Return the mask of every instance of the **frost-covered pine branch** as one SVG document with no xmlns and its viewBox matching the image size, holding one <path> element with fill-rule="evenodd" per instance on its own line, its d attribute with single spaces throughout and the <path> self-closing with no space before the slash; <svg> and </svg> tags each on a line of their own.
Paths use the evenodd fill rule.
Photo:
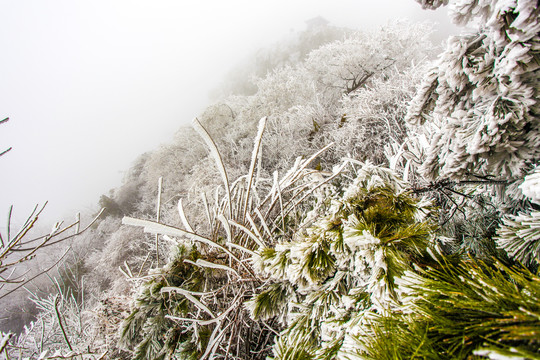
<svg viewBox="0 0 540 360">
<path fill-rule="evenodd" d="M 293 237 L 284 239 L 273 246 L 261 249 L 253 259 L 255 268 L 267 279 L 268 285 L 247 302 L 246 306 L 254 319 L 266 319 L 276 317 L 287 326 L 276 342 L 273 351 L 277 359 L 286 359 L 292 356 L 315 356 L 318 348 L 326 349 L 316 356 L 346 353 L 351 334 L 362 331 L 362 319 L 370 317 L 372 313 L 384 313 L 400 302 L 395 291 L 394 279 L 408 269 L 413 259 L 422 258 L 431 239 L 430 202 L 418 202 L 406 191 L 407 185 L 392 170 L 368 164 L 355 168 L 356 179 L 344 189 L 344 194 L 330 198 L 329 206 L 307 229 L 298 231 Z"/>
<path fill-rule="evenodd" d="M 540 83 L 538 74 L 540 57 L 534 49 L 540 41 L 539 31 L 540 27 L 538 3 L 530 0 L 485 2 L 469 0 L 450 1 L 450 12 L 456 23 L 465 24 L 480 21 L 481 27 L 477 33 L 450 38 L 446 50 L 435 64 L 432 72 L 428 73 L 418 93 L 411 103 L 407 117 L 408 123 L 420 125 L 429 122 L 436 124 L 437 131 L 431 133 L 426 157 L 422 166 L 423 174 L 431 180 L 440 177 L 465 178 L 468 172 L 483 175 L 493 175 L 510 179 L 521 179 L 540 156 L 539 114 L 540 104 L 538 98 Z"/>
<path fill-rule="evenodd" d="M 540 264 L 540 212 L 533 211 L 528 214 L 522 213 L 515 216 L 509 216 L 503 219 L 503 223 L 498 230 L 496 239 L 498 246 L 506 251 L 510 257 L 528 266 L 535 264 L 536 265 Z"/>
</svg>

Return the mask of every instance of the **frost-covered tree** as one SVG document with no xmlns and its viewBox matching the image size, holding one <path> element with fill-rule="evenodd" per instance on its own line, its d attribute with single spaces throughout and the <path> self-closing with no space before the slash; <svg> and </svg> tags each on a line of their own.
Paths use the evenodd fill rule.
<svg viewBox="0 0 540 360">
<path fill-rule="evenodd" d="M 432 48 L 429 39 L 431 32 L 431 27 L 425 24 L 413 24 L 404 21 L 385 25 L 375 31 L 357 32 L 348 36 L 345 40 L 333 42 L 320 47 L 310 53 L 306 62 L 306 67 L 313 73 L 318 85 L 320 94 L 331 92 L 341 94 L 349 94 L 373 82 L 375 78 L 383 77 L 391 70 L 395 69 L 402 70 L 408 68 L 412 62 L 419 62 L 429 55 Z"/>
<path fill-rule="evenodd" d="M 457 0 L 450 1 L 449 14 L 457 24 L 473 24 L 479 28 L 476 33 L 450 39 L 446 50 L 426 77 L 409 109 L 407 119 L 424 139 L 424 152 L 420 172 L 430 180 L 440 181 L 449 178 L 458 180 L 503 178 L 515 183 L 505 188 L 505 195 L 511 201 L 526 199 L 520 206 L 509 210 L 517 214 L 505 216 L 497 233 L 496 242 L 499 248 L 505 250 L 511 259 L 533 267 L 537 265 L 534 259 L 538 258 L 537 207 L 530 204 L 538 202 L 538 173 L 535 169 L 540 156 L 540 105 L 538 98 L 540 87 L 540 57 L 537 50 L 540 45 L 540 12 L 537 1 L 520 0 L 510 1 L 480 1 Z M 446 2 L 421 2 L 424 7 L 437 7 Z M 491 222 L 496 224 L 501 220 L 499 215 Z M 492 242 L 495 238 L 492 233 L 487 240 Z"/>
<path fill-rule="evenodd" d="M 339 122 L 333 122 L 317 133 L 314 138 L 335 142 L 334 154 L 339 155 L 347 154 L 354 159 L 364 161 L 369 160 L 378 164 L 387 163 L 385 148 L 390 144 L 402 144 L 407 135 L 406 125 L 404 119 L 408 103 L 414 95 L 418 84 L 424 72 L 424 66 L 412 66 L 404 71 L 392 70 L 366 87 L 361 88 L 342 98 L 340 110 L 342 114 Z"/>
<path fill-rule="evenodd" d="M 311 52 L 305 62 L 276 70 L 258 81 L 259 90 L 248 104 L 250 108 L 256 108 L 260 113 L 247 112 L 251 118 L 268 115 L 269 119 L 265 140 L 269 145 L 266 163 L 270 171 L 282 168 L 298 155 L 307 155 L 317 150 L 323 144 L 334 141 L 337 145 L 326 154 L 324 160 L 331 165 L 347 154 L 361 160 L 383 161 L 383 147 L 393 138 L 399 141 L 405 130 L 403 119 L 406 103 L 412 96 L 420 74 L 418 65 L 432 54 L 433 48 L 428 39 L 430 33 L 429 26 L 404 22 L 385 26 L 375 31 L 350 33 L 346 39 L 327 44 Z M 243 110 L 237 114 L 242 117 Z"/>
<path fill-rule="evenodd" d="M 327 164 L 326 171 L 343 157 L 349 155 L 357 159 L 370 159 L 379 163 L 384 160 L 383 147 L 393 138 L 399 139 L 404 134 L 403 117 L 405 105 L 412 95 L 415 84 L 419 81 L 418 65 L 410 70 L 412 62 L 418 63 L 431 54 L 433 49 L 428 40 L 429 28 L 422 24 L 400 23 L 369 32 L 349 31 L 346 39 L 337 40 L 315 50 L 303 50 L 306 54 L 255 79 L 256 91 L 252 96 L 230 96 L 208 107 L 198 118 L 209 132 L 216 134 L 215 141 L 220 149 L 223 160 L 233 178 L 244 174 L 249 164 L 252 146 L 252 136 L 257 126 L 255 119 L 268 115 L 268 121 L 262 144 L 265 155 L 261 162 L 261 174 L 271 177 L 274 171 L 285 172 L 297 156 L 309 156 L 326 144 L 334 142 L 335 146 L 322 157 L 322 165 Z M 193 226 L 203 225 L 204 213 L 199 201 L 201 193 L 210 194 L 219 175 L 212 166 L 201 143 L 190 128 L 182 128 L 175 137 L 173 143 L 163 146 L 149 155 L 140 176 L 144 183 L 138 187 L 142 198 L 137 209 L 146 215 L 154 212 L 157 178 L 164 176 L 163 215 L 172 221 L 179 221 L 174 205 L 180 196 L 188 208 L 202 211 L 195 218 Z M 357 89 L 347 94 L 347 76 L 364 76 L 366 70 L 370 73 L 369 80 L 359 85 Z"/>
<path fill-rule="evenodd" d="M 248 59 L 235 67 L 228 73 L 219 88 L 212 92 L 212 96 L 225 98 L 231 95 L 242 95 L 247 96 L 255 94 L 258 89 L 254 81 L 258 78 L 264 78 L 267 74 L 286 66 L 293 66 L 304 61 L 310 52 L 326 44 L 337 40 L 341 40 L 349 34 L 355 32 L 351 29 L 343 28 L 330 25 L 323 20 L 321 23 L 315 26 L 307 26 L 306 30 L 296 33 L 291 34 L 286 38 L 273 45 L 268 48 L 260 49 Z"/>
<path fill-rule="evenodd" d="M 540 56 L 537 50 L 540 45 L 540 11 L 537 0 L 486 1 L 466 0 L 450 1 L 450 15 L 457 24 L 476 24 L 480 27 L 476 33 L 450 38 L 446 49 L 427 76 L 411 104 L 407 118 L 410 124 L 428 127 L 430 137 L 426 158 L 421 169 L 424 175 L 430 179 L 441 177 L 463 179 L 471 174 L 488 175 L 510 179 L 522 179 L 529 169 L 538 162 L 540 153 L 540 104 L 538 98 L 540 87 Z M 446 1 L 420 1 L 425 7 L 438 6 Z"/>
</svg>

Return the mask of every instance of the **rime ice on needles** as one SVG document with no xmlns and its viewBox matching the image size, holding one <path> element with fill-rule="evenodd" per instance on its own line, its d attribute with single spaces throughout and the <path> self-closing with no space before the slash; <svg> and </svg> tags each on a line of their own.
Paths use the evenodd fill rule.
<svg viewBox="0 0 540 360">
<path fill-rule="evenodd" d="M 407 185 L 391 170 L 367 163 L 355 169 L 356 178 L 345 190 L 343 195 L 334 194 L 325 212 L 319 216 L 310 228 L 298 233 L 291 239 L 284 239 L 273 247 L 259 250 L 258 256 L 254 259 L 260 272 L 272 283 L 271 288 L 254 297 L 247 303 L 252 315 L 280 313 L 267 299 L 276 296 L 275 289 L 290 289 L 287 294 L 280 292 L 280 303 L 285 304 L 295 299 L 298 303 L 297 310 L 287 309 L 288 315 L 280 314 L 280 318 L 285 319 L 287 327 L 273 349 L 277 359 L 285 358 L 285 354 L 301 350 L 322 355 L 337 352 L 352 354 L 356 341 L 352 338 L 364 332 L 367 318 L 371 312 L 382 314 L 399 302 L 394 282 L 397 277 L 409 268 L 414 259 L 425 255 L 425 250 L 431 238 L 431 224 L 419 221 L 416 213 L 430 210 L 421 208 L 428 202 L 420 203 L 406 192 Z"/>
<path fill-rule="evenodd" d="M 498 230 L 497 244 L 508 253 L 510 257 L 526 265 L 530 265 L 534 263 L 540 264 L 540 212 L 534 211 L 529 214 L 520 214 L 516 216 L 509 216 L 503 220 L 503 224 Z"/>
<path fill-rule="evenodd" d="M 475 34 L 456 37 L 449 40 L 446 51 L 441 55 L 432 72 L 427 75 L 418 93 L 411 103 L 406 120 L 413 125 L 419 125 L 425 122 L 438 122 L 438 131 L 430 134 L 430 143 L 421 171 L 430 179 L 440 177 L 463 178 L 469 173 L 497 175 L 511 179 L 520 179 L 540 155 L 540 105 L 538 98 L 540 83 L 538 74 L 540 70 L 540 57 L 537 50 L 540 45 L 540 23 L 537 2 L 528 0 L 504 1 L 490 1 L 456 0 L 450 2 L 450 13 L 456 23 L 465 24 L 477 21 L 485 22 L 485 26 Z"/>
<path fill-rule="evenodd" d="M 524 181 L 519 187 L 523 193 L 530 201 L 540 205 L 540 167 L 536 167 L 534 171 L 530 175 L 525 176 Z"/>
</svg>

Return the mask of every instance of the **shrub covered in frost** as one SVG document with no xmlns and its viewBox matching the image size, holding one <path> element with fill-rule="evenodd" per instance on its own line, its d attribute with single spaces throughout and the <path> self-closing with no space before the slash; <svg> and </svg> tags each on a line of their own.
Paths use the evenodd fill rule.
<svg viewBox="0 0 540 360">
<path fill-rule="evenodd" d="M 395 279 L 402 275 L 414 263 L 422 263 L 431 239 L 432 224 L 430 218 L 431 210 L 428 203 L 417 201 L 406 189 L 406 185 L 389 169 L 366 164 L 358 172 L 355 180 L 342 195 L 328 200 L 328 208 L 306 231 L 299 231 L 293 238 L 260 250 L 254 260 L 256 269 L 268 278 L 268 285 L 246 304 L 255 319 L 266 319 L 277 315 L 287 327 L 281 334 L 274 347 L 276 359 L 317 358 L 348 352 L 350 336 L 360 331 L 364 318 L 384 313 L 401 302 L 396 292 Z"/>
</svg>

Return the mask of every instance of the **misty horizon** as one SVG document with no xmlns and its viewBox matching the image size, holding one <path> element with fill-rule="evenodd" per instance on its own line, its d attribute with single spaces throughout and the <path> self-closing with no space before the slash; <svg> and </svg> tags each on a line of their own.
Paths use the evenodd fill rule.
<svg viewBox="0 0 540 360">
<path fill-rule="evenodd" d="M 13 147 L 0 161 L 5 174 L 0 185 L 3 190 L 0 206 L 0 217 L 6 216 L 10 205 L 14 206 L 14 221 L 23 221 L 36 204 L 48 203 L 40 223 L 45 226 L 59 220 L 71 221 L 76 212 L 91 213 L 97 211 L 98 197 L 121 185 L 124 174 L 138 156 L 170 141 L 179 127 L 186 125 L 211 103 L 211 94 L 219 88 L 231 70 L 250 59 L 259 50 L 268 47 L 305 28 L 307 20 L 320 16 L 328 20 L 331 25 L 369 29 L 395 18 L 407 17 L 416 20 L 436 18 L 449 24 L 444 14 L 424 11 L 413 0 L 409 3 L 387 1 L 368 11 L 365 2 L 344 1 L 337 4 L 328 2 L 304 3 L 267 2 L 257 5 L 240 1 L 226 4 L 207 2 L 187 8 L 173 2 L 147 6 L 145 2 L 83 5 L 58 1 L 45 4 L 29 1 L 13 3 L 3 2 L 1 17 L 6 30 L 0 36 L 0 45 L 5 51 L 2 69 L 3 84 L 0 100 L 1 116 L 11 118 L 7 123 L 0 125 L 0 143 L 3 148 Z M 215 13 L 207 11 L 207 7 L 217 8 Z"/>
</svg>

